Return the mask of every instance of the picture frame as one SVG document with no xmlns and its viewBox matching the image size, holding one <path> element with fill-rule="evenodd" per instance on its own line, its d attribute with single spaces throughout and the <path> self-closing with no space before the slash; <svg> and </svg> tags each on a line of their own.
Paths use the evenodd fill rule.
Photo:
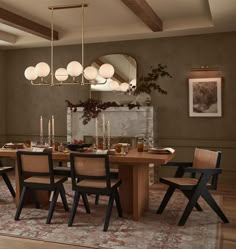
<svg viewBox="0 0 236 249">
<path fill-rule="evenodd" d="M 221 117 L 222 115 L 222 78 L 218 77 L 216 78 L 193 78 L 189 79 L 189 116 L 192 117 Z"/>
</svg>

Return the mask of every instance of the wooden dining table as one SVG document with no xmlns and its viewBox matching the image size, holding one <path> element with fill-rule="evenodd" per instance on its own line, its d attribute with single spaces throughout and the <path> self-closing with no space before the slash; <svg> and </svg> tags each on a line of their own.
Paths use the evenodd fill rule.
<svg viewBox="0 0 236 249">
<path fill-rule="evenodd" d="M 132 219 L 137 221 L 144 213 L 148 209 L 149 205 L 149 164 L 152 163 L 158 165 L 164 165 L 170 161 L 175 155 L 175 153 L 171 154 L 154 154 L 147 152 L 139 152 L 135 149 L 130 149 L 128 153 L 124 155 L 117 154 L 108 156 L 110 157 L 110 163 L 118 165 L 119 173 L 119 178 L 121 179 L 122 183 L 119 189 L 120 196 L 122 208 L 124 213 L 132 217 Z M 69 162 L 70 158 L 70 152 L 53 152 L 52 157 L 54 161 L 63 162 Z M 0 149 L 0 157 L 4 157 L 14 159 L 16 159 L 16 150 L 10 149 Z M 18 204 L 21 191 L 19 184 L 17 167 L 17 163 L 15 163 L 16 168 L 15 172 L 16 190 L 16 195 L 15 200 L 17 206 Z"/>
</svg>

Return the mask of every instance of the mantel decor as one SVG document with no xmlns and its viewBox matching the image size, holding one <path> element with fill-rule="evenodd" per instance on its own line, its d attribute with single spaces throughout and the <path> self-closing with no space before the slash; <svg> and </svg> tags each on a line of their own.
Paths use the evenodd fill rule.
<svg viewBox="0 0 236 249">
<path fill-rule="evenodd" d="M 166 71 L 167 67 L 166 65 L 158 64 L 158 66 L 156 67 L 152 67 L 151 65 L 150 70 L 151 70 L 148 74 L 147 72 L 147 76 L 141 76 L 137 85 L 137 88 L 135 85 L 135 90 L 134 88 L 133 90 L 131 85 L 131 89 L 127 90 L 134 93 L 133 94 L 137 96 L 138 95 L 142 93 L 145 93 L 150 94 L 153 90 L 157 90 L 160 94 L 167 94 L 167 91 L 163 89 L 160 85 L 158 81 L 160 78 L 167 77 L 172 78 L 172 76 Z"/>
<path fill-rule="evenodd" d="M 135 85 L 133 89 L 131 85 L 131 87 L 127 92 L 136 96 L 137 96 L 144 93 L 149 94 L 154 90 L 156 90 L 161 94 L 167 94 L 167 91 L 162 88 L 158 82 L 159 78 L 166 77 L 172 78 L 172 77 L 166 70 L 167 66 L 164 66 L 160 64 L 159 63 L 157 67 L 151 67 L 151 71 L 147 75 L 140 78 L 137 86 Z M 78 106 L 79 107 L 83 107 L 83 116 L 82 114 L 83 124 L 86 125 L 93 118 L 97 118 L 100 112 L 105 110 L 110 107 L 121 107 L 125 106 L 121 104 L 117 104 L 116 102 L 102 102 L 101 100 L 97 100 L 92 98 L 89 98 L 89 99 L 85 101 L 81 101 L 77 104 L 73 104 L 68 100 L 64 101 L 67 103 L 67 107 L 76 112 Z M 131 103 L 127 105 L 129 109 L 131 109 L 135 107 L 140 107 L 141 105 L 139 103 L 135 104 Z"/>
<path fill-rule="evenodd" d="M 77 107 L 83 107 L 83 114 L 82 116 L 83 120 L 83 124 L 85 125 L 93 118 L 97 118 L 99 113 L 104 110 L 105 110 L 110 107 L 123 107 L 124 105 L 115 103 L 117 102 L 102 102 L 101 100 L 97 100 L 92 98 L 89 98 L 89 99 L 83 102 L 84 101 L 81 101 L 77 104 L 73 104 L 68 100 L 64 101 L 67 103 L 67 107 L 71 109 L 71 110 L 75 112 L 77 111 Z M 139 109 L 140 105 L 138 104 L 128 104 L 128 108 L 131 109 L 135 107 L 138 107 Z"/>
</svg>

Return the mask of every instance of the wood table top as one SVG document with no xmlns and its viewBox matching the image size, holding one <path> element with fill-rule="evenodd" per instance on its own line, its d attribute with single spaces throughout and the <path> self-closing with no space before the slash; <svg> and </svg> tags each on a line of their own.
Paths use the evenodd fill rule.
<svg viewBox="0 0 236 249">
<path fill-rule="evenodd" d="M 175 153 L 171 154 L 154 154 L 146 152 L 139 152 L 138 153 L 136 149 L 130 149 L 128 153 L 129 154 L 123 155 L 118 154 L 112 155 L 110 155 L 110 161 L 111 163 L 130 164 L 144 164 L 148 163 L 165 164 L 171 160 L 175 155 Z M 58 161 L 69 161 L 70 159 L 70 151 L 68 152 L 53 152 L 52 154 L 53 160 Z M 17 150 L 11 149 L 0 149 L 0 157 L 16 158 L 16 154 Z"/>
</svg>

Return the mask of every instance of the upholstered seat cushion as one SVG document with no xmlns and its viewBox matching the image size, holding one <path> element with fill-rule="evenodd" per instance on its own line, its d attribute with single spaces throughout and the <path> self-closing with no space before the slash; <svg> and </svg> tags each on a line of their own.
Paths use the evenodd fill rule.
<svg viewBox="0 0 236 249">
<path fill-rule="evenodd" d="M 77 186 L 82 187 L 96 188 L 100 188 L 102 189 L 107 187 L 106 185 L 106 181 L 104 180 L 83 180 L 79 182 L 78 181 Z M 120 184 L 120 180 L 114 179 L 112 179 L 111 182 L 111 188 L 119 184 Z"/>
<path fill-rule="evenodd" d="M 34 177 L 30 177 L 24 180 L 25 183 L 29 183 L 42 184 L 50 184 L 50 177 L 46 176 L 32 176 Z M 63 176 L 55 176 L 54 179 L 54 183 L 57 183 L 61 181 L 65 181 L 67 179 Z"/>
</svg>

